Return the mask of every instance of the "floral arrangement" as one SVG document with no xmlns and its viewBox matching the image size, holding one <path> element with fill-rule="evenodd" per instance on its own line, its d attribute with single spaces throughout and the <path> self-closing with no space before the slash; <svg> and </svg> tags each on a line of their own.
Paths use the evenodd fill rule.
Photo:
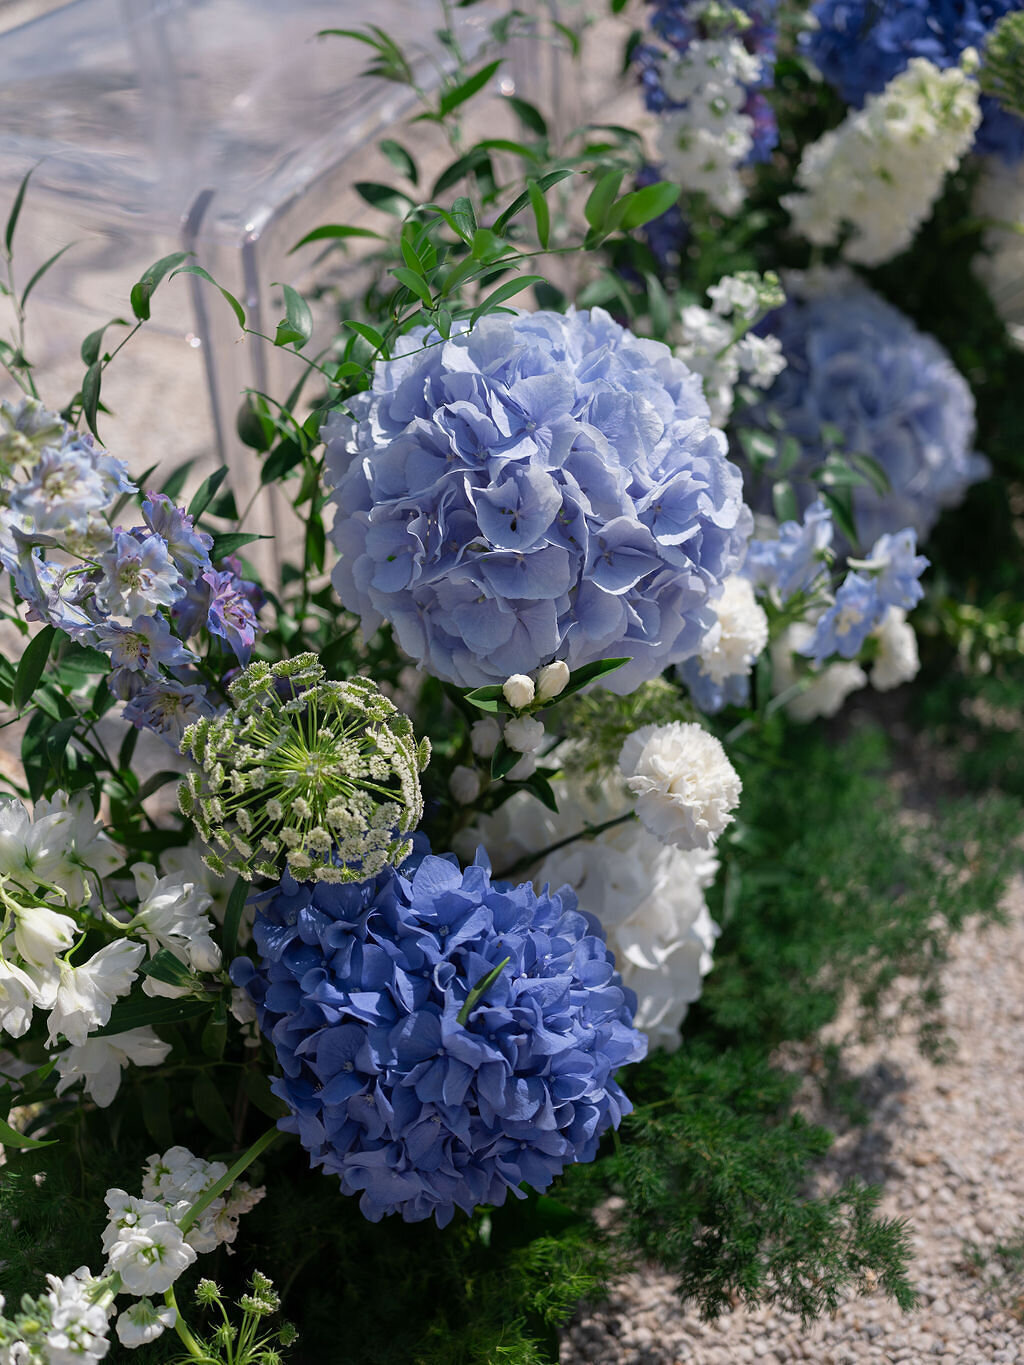
<svg viewBox="0 0 1024 1365">
<path fill-rule="evenodd" d="M 85 338 L 81 387 L 64 401 L 31 358 L 28 289 L 15 287 L 32 187 L 16 190 L 3 239 L 13 340 L 0 343 L 0 561 L 5 572 L 0 698 L 21 748 L 0 806 L 0 1365 L 60 1365 L 129 1357 L 239 1365 L 310 1361 L 556 1361 L 558 1328 L 620 1268 L 657 1259 L 709 1315 L 742 1299 L 817 1316 L 871 1284 L 911 1307 L 907 1229 L 876 1217 L 877 1191 L 807 1192 L 829 1133 L 799 1117 L 777 1048 L 810 1047 L 852 991 L 869 1025 L 894 979 L 917 980 L 923 1044 L 936 1043 L 936 971 L 949 936 L 981 902 L 995 910 L 1024 793 L 1012 744 L 984 730 L 1021 672 L 1019 244 L 1024 117 L 1024 15 L 1016 5 L 636 1 L 624 69 L 635 122 L 552 130 L 542 109 L 504 91 L 514 136 L 470 140 L 512 39 L 581 46 L 575 30 L 504 16 L 471 62 L 442 3 L 444 75 L 428 95 L 399 43 L 378 26 L 334 32 L 373 51 L 369 74 L 409 84 L 425 103 L 404 143 L 385 140 L 397 184 L 355 187 L 387 225 L 313 224 L 305 237 L 339 326 L 314 358 L 311 305 L 289 284 L 273 336 L 186 252 L 162 258 L 126 292 L 128 313 Z M 288 396 L 246 393 L 238 419 L 254 475 L 299 515 L 303 535 L 257 569 L 228 472 L 130 465 L 101 397 L 108 368 L 179 274 L 198 275 L 253 339 L 288 352 L 305 377 Z M 964 789 L 952 812 L 908 821 L 885 774 L 889 739 L 921 730 Z M 454 158 L 426 193 L 411 138 L 422 122 L 446 135 Z M 355 242 L 372 281 L 357 298 L 333 264 Z"/>
</svg>

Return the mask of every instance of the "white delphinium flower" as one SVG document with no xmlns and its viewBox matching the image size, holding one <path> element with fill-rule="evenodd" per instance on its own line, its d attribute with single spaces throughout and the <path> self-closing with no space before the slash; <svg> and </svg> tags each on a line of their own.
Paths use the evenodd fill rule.
<svg viewBox="0 0 1024 1365">
<path fill-rule="evenodd" d="M 76 967 L 63 960 L 59 964 L 60 979 L 49 1021 L 49 1046 L 53 1045 L 62 1032 L 72 1046 L 82 1046 L 90 1032 L 105 1025 L 109 1020 L 114 1001 L 129 992 L 146 952 L 145 945 L 122 939 L 107 945 L 86 962 Z"/>
<path fill-rule="evenodd" d="M 135 880 L 139 906 L 129 926 L 145 939 L 154 953 L 160 947 L 167 949 L 195 972 L 211 972 L 219 970 L 221 963 L 220 949 L 212 939 L 213 924 L 206 914 L 212 899 L 199 885 L 173 874 L 158 878 L 155 870 L 150 864 L 135 864 L 131 870 Z"/>
<path fill-rule="evenodd" d="M 501 739 L 502 733 L 501 724 L 492 716 L 487 716 L 474 722 L 470 732 L 470 741 L 474 756 L 490 758 Z"/>
<path fill-rule="evenodd" d="M 545 737 L 545 726 L 541 720 L 527 716 L 509 718 L 504 729 L 504 739 L 507 746 L 514 751 L 525 754 L 532 754 L 540 747 Z"/>
<path fill-rule="evenodd" d="M 140 1066 L 157 1066 L 163 1062 L 171 1049 L 171 1044 L 162 1041 L 148 1025 L 117 1034 L 110 1038 L 92 1038 L 57 1055 L 56 1068 L 59 1078 L 55 1092 L 58 1097 L 80 1080 L 84 1080 L 84 1092 L 101 1108 L 108 1107 L 116 1095 L 120 1085 L 122 1071 L 130 1063 Z"/>
<path fill-rule="evenodd" d="M 538 670 L 536 680 L 536 690 L 535 699 L 539 702 L 548 701 L 560 695 L 568 684 L 570 677 L 570 671 L 568 665 L 562 660 L 556 660 Z"/>
<path fill-rule="evenodd" d="M 145 1296 L 120 1313 L 116 1322 L 117 1336 L 122 1345 L 130 1350 L 150 1343 L 159 1337 L 165 1329 L 173 1328 L 178 1320 L 175 1308 L 163 1305 L 157 1308 L 149 1298 Z"/>
<path fill-rule="evenodd" d="M 767 615 L 756 599 L 753 586 L 749 580 L 739 575 L 732 575 L 724 581 L 722 594 L 713 604 L 717 622 L 702 640 L 697 656 L 700 671 L 718 685 L 725 683 L 729 678 L 749 674 L 756 660 L 768 644 L 769 630 Z"/>
<path fill-rule="evenodd" d="M 14 927 L 13 938 L 18 952 L 25 963 L 44 968 L 51 967 L 56 956 L 72 946 L 77 935 L 77 924 L 72 918 L 43 906 L 27 907 L 16 904 L 13 908 Z"/>
<path fill-rule="evenodd" d="M 499 868 L 531 854 L 540 854 L 527 874 L 539 890 L 546 882 L 554 889 L 567 882 L 579 896 L 580 905 L 599 919 L 625 986 L 637 993 L 636 1026 L 649 1034 L 651 1046 L 674 1050 L 680 1044 L 679 1029 L 690 1003 L 700 997 L 703 979 L 712 966 L 712 950 L 718 931 L 708 911 L 703 894 L 715 877 L 719 863 L 713 851 L 685 851 L 665 845 L 632 818 L 591 838 L 578 839 L 544 857 L 543 849 L 590 826 L 595 827 L 630 811 L 629 796 L 620 780 L 609 777 L 598 786 L 579 788 L 561 780 L 553 783 L 560 810 L 553 814 L 526 793 L 517 794 L 457 839 L 458 850 L 470 857 L 477 843 L 483 843 Z"/>
<path fill-rule="evenodd" d="M 535 693 L 535 685 L 533 679 L 523 674 L 514 674 L 507 678 L 502 687 L 502 693 L 507 703 L 517 711 L 529 705 L 534 701 Z"/>
<path fill-rule="evenodd" d="M 93 883 L 109 875 L 124 863 L 124 858 L 104 832 L 102 825 L 97 821 L 91 801 L 87 793 L 80 791 L 71 796 L 59 790 L 50 800 L 42 799 L 35 804 L 34 819 L 51 818 L 60 820 L 68 832 L 68 842 L 59 885 L 65 893 L 68 906 L 79 906 L 89 902 Z"/>
<path fill-rule="evenodd" d="M 459 804 L 470 804 L 476 800 L 480 793 L 481 787 L 480 775 L 476 769 L 462 765 L 457 765 L 453 770 L 449 779 L 449 790 L 454 800 Z"/>
<path fill-rule="evenodd" d="M 69 842 L 67 820 L 54 817 L 45 818 L 39 815 L 34 820 L 19 799 L 0 796 L 0 874 L 26 885 L 36 883 L 58 884 L 67 873 L 67 854 Z"/>
<path fill-rule="evenodd" d="M 705 193 L 713 207 L 727 214 L 735 214 L 743 203 L 744 191 L 738 168 L 753 149 L 754 121 L 741 110 L 747 99 L 747 87 L 759 81 L 762 62 L 736 38 L 694 39 L 679 59 L 662 72 L 662 86 L 669 99 L 686 107 L 666 111 L 660 118 L 657 153 L 667 178 L 680 183 L 686 190 Z"/>
<path fill-rule="evenodd" d="M 103 1359 L 109 1350 L 107 1335 L 112 1294 L 108 1291 L 97 1294 L 97 1282 L 87 1267 L 83 1266 L 65 1278 L 47 1274 L 49 1289 L 43 1300 L 49 1307 L 50 1320 L 43 1337 L 48 1365 L 82 1365 Z"/>
<path fill-rule="evenodd" d="M 837 713 L 851 693 L 866 685 L 868 677 L 857 663 L 842 661 L 831 663 L 818 670 L 809 667 L 803 658 L 799 669 L 794 660 L 796 653 L 809 644 L 815 632 L 814 625 L 806 621 L 797 621 L 788 626 L 771 645 L 773 693 L 779 697 L 803 679 L 811 679 L 805 689 L 792 697 L 785 705 L 786 712 L 795 720 L 805 722 L 821 717 L 831 717 Z"/>
<path fill-rule="evenodd" d="M 880 264 L 907 248 L 940 194 L 946 174 L 955 169 L 971 145 L 980 120 L 979 93 L 976 81 L 959 66 L 941 70 L 925 58 L 914 58 L 880 93 L 868 95 L 862 109 L 850 111 L 842 124 L 805 149 L 796 177 L 801 193 L 782 197 L 797 230 L 815 245 L 834 245 L 847 223 L 853 230 L 842 251 L 847 260 L 870 266 Z"/>
<path fill-rule="evenodd" d="M 985 157 L 982 173 L 976 185 L 972 207 L 974 216 L 984 222 L 983 251 L 973 257 L 973 267 L 987 290 L 999 314 L 1007 324 L 1010 335 L 1018 345 L 1024 345 L 1024 209 L 1024 183 L 1019 164 L 1008 165 L 1000 155 Z"/>
<path fill-rule="evenodd" d="M 887 691 L 912 680 L 918 674 L 920 663 L 916 635 L 912 626 L 908 624 L 906 610 L 890 605 L 883 619 L 873 633 L 873 637 L 878 640 L 878 652 L 871 670 L 870 681 L 873 688 L 880 691 Z"/>
<path fill-rule="evenodd" d="M 627 737 L 619 754 L 619 767 L 636 801 L 637 817 L 662 842 L 684 849 L 709 848 L 734 818 L 732 812 L 738 803 L 743 786 L 720 741 L 694 722 L 677 722 L 644 726 Z"/>
<path fill-rule="evenodd" d="M 0 1030 L 15 1038 L 23 1036 L 30 1027 L 34 1008 L 48 1008 L 52 1005 L 54 991 L 41 990 L 39 983 L 21 967 L 0 956 Z"/>
</svg>

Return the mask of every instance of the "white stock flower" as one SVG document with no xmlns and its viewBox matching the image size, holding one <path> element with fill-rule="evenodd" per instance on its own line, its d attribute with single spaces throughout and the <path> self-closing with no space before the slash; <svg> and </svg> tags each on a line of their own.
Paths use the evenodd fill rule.
<svg viewBox="0 0 1024 1365">
<path fill-rule="evenodd" d="M 148 1159 L 143 1175 L 143 1194 L 145 1198 L 163 1204 L 172 1211 L 186 1208 L 227 1173 L 225 1163 L 207 1161 L 192 1154 L 188 1149 L 179 1146 Z M 197 1253 L 212 1252 L 221 1242 L 234 1242 L 240 1216 L 251 1209 L 265 1194 L 264 1188 L 254 1189 L 244 1182 L 238 1182 L 210 1203 L 185 1236 L 186 1243 Z"/>
<path fill-rule="evenodd" d="M 116 1322 L 117 1336 L 122 1345 L 131 1350 L 151 1342 L 159 1337 L 165 1329 L 173 1328 L 178 1320 L 176 1310 L 169 1306 L 156 1307 L 148 1297 L 139 1300 L 120 1313 Z"/>
<path fill-rule="evenodd" d="M 108 1270 L 119 1273 L 125 1292 L 137 1295 L 164 1294 L 197 1258 L 197 1253 L 186 1241 L 183 1233 L 164 1206 L 157 1204 L 149 1211 L 143 1212 L 133 1224 L 119 1228 L 117 1236 L 108 1247 Z"/>
<path fill-rule="evenodd" d="M 454 800 L 459 804 L 471 804 L 479 796 L 481 788 L 480 776 L 476 769 L 461 765 L 457 765 L 453 770 L 449 779 L 449 790 Z"/>
<path fill-rule="evenodd" d="M 226 1202 L 222 1200 L 214 1201 L 210 1208 L 223 1204 L 213 1215 L 213 1230 L 218 1243 L 232 1244 L 237 1236 L 239 1219 L 265 1197 L 265 1187 L 251 1187 L 248 1183 L 239 1181 L 231 1187 Z"/>
<path fill-rule="evenodd" d="M 972 143 L 980 119 L 978 83 L 957 66 L 942 70 L 924 58 L 914 58 L 881 92 L 867 95 L 863 108 L 850 111 L 842 124 L 805 149 L 796 178 L 800 191 L 781 200 L 792 216 L 795 228 L 815 245 L 834 245 L 847 223 L 854 230 L 842 249 L 847 260 L 870 266 L 880 264 L 907 248 L 940 194 L 946 174 L 955 169 Z"/>
<path fill-rule="evenodd" d="M 14 908 L 14 941 L 20 955 L 25 962 L 38 967 L 50 967 L 57 955 L 69 949 L 74 943 L 77 931 L 76 922 L 70 917 L 43 906 L 26 907 L 19 905 Z"/>
<path fill-rule="evenodd" d="M 493 716 L 487 716 L 474 722 L 470 732 L 470 740 L 473 753 L 479 757 L 491 757 L 501 739 L 502 731 L 500 724 Z"/>
<path fill-rule="evenodd" d="M 636 801 L 637 818 L 661 841 L 683 849 L 710 848 L 731 821 L 743 787 L 719 740 L 696 723 L 675 721 L 662 725 L 647 725 L 627 736 L 619 756 L 619 767 Z"/>
<path fill-rule="evenodd" d="M 705 397 L 710 407 L 712 425 L 722 426 L 727 422 L 735 403 L 735 389 L 742 377 L 755 387 L 769 388 L 786 364 L 780 339 L 774 336 L 762 337 L 749 333 L 736 338 L 736 333 L 754 317 L 776 303 L 783 296 L 769 297 L 779 286 L 773 277 L 759 277 L 751 271 L 740 275 L 724 277 L 707 291 L 714 304 L 712 310 L 689 304 L 681 309 L 674 354 L 692 370 L 701 375 Z M 733 310 L 741 321 L 739 327 L 725 318 Z"/>
<path fill-rule="evenodd" d="M 984 159 L 982 173 L 976 185 L 972 207 L 973 216 L 984 223 L 983 250 L 973 257 L 972 265 L 1017 344 L 1024 345 L 1024 233 L 1020 230 L 1024 220 L 1024 182 L 1019 164 L 1008 165 L 1001 156 L 992 155 Z"/>
<path fill-rule="evenodd" d="M 518 716 L 507 720 L 504 730 L 504 739 L 507 746 L 514 751 L 525 754 L 532 754 L 540 747 L 545 737 L 545 727 L 542 721 L 530 716 Z"/>
<path fill-rule="evenodd" d="M 749 674 L 756 660 L 768 643 L 769 629 L 766 613 L 756 600 L 753 586 L 749 580 L 737 574 L 725 579 L 721 596 L 712 604 L 716 615 L 716 623 L 703 639 L 697 656 L 701 672 L 719 686 L 733 676 Z"/>
<path fill-rule="evenodd" d="M 60 979 L 49 1021 L 48 1043 L 51 1047 L 62 1032 L 72 1046 L 82 1046 L 90 1032 L 107 1024 L 115 1000 L 129 991 L 146 952 L 145 945 L 122 939 L 107 945 L 81 966 L 75 967 L 62 960 L 59 965 Z"/>
<path fill-rule="evenodd" d="M 120 1085 L 122 1071 L 130 1063 L 140 1066 L 157 1066 L 163 1062 L 171 1049 L 171 1044 L 162 1041 L 148 1025 L 117 1034 L 110 1038 L 92 1038 L 57 1055 L 56 1068 L 59 1078 L 55 1092 L 58 1097 L 80 1080 L 84 1081 L 84 1092 L 101 1108 L 108 1107 L 116 1095 Z"/>
<path fill-rule="evenodd" d="M 538 670 L 536 681 L 536 700 L 542 702 L 550 700 L 560 695 L 568 684 L 570 677 L 570 671 L 568 665 L 562 660 L 556 660 Z"/>
<path fill-rule="evenodd" d="M 814 634 L 814 626 L 806 621 L 798 621 L 787 627 L 771 645 L 772 682 L 774 695 L 779 696 L 805 677 L 811 680 L 804 690 L 792 697 L 785 705 L 786 712 L 796 721 L 805 722 L 821 717 L 831 717 L 837 713 L 851 693 L 866 685 L 868 677 L 857 663 L 843 661 L 829 664 L 821 670 L 811 669 L 802 658 L 800 668 L 794 663 L 794 653 L 809 644 Z"/>
<path fill-rule="evenodd" d="M 890 605 L 881 623 L 872 634 L 880 646 L 870 673 L 871 686 L 878 691 L 887 691 L 912 680 L 918 673 L 920 666 L 916 635 L 913 628 L 908 624 L 906 610 Z"/>
<path fill-rule="evenodd" d="M 68 904 L 75 907 L 90 901 L 92 883 L 109 875 L 123 864 L 124 859 L 98 822 L 89 796 L 83 790 L 71 796 L 59 791 L 49 800 L 36 801 L 34 816 L 37 821 L 41 816 L 59 818 L 69 832 L 69 847 L 65 856 L 67 866 L 62 869 L 60 885 L 66 894 Z"/>
<path fill-rule="evenodd" d="M 535 696 L 535 684 L 529 676 L 522 674 L 514 674 L 507 678 L 502 687 L 502 692 L 507 703 L 516 710 L 529 706 L 533 701 Z"/>
<path fill-rule="evenodd" d="M 599 918 L 625 986 L 637 994 L 636 1026 L 649 1034 L 651 1046 L 673 1050 L 679 1046 L 679 1029 L 689 1005 L 700 996 L 703 978 L 712 966 L 711 952 L 718 931 L 708 912 L 703 894 L 716 875 L 718 861 L 713 851 L 679 849 L 665 845 L 635 820 L 628 820 L 590 839 L 579 839 L 535 861 L 528 874 L 538 890 L 547 882 L 554 890 L 567 882 L 578 895 L 581 908 Z M 577 789 L 562 779 L 553 783 L 560 809 L 555 815 L 526 793 L 518 793 L 457 839 L 457 850 L 468 857 L 481 842 L 498 867 L 542 851 L 548 845 L 629 811 L 629 796 L 620 780 L 609 778 L 596 787 Z"/>
<path fill-rule="evenodd" d="M 95 1300 L 96 1280 L 87 1267 L 82 1266 L 72 1274 L 63 1278 L 47 1274 L 49 1290 L 45 1297 L 50 1309 L 50 1321 L 44 1336 L 47 1365 L 82 1365 L 103 1359 L 109 1350 L 107 1331 L 112 1296 L 107 1291 Z"/>
</svg>

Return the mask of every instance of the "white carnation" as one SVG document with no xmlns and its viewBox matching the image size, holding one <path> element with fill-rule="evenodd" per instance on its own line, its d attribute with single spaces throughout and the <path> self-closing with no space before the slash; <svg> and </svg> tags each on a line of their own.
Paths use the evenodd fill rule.
<svg viewBox="0 0 1024 1365">
<path fill-rule="evenodd" d="M 794 660 L 794 653 L 809 643 L 814 634 L 814 626 L 806 621 L 792 623 L 772 644 L 771 653 L 773 688 L 774 695 L 779 696 L 804 679 L 810 680 L 804 690 L 797 694 L 785 704 L 786 711 L 794 720 L 805 722 L 821 717 L 831 717 L 837 713 L 851 693 L 866 685 L 868 677 L 857 663 L 843 661 L 830 664 L 816 672 L 801 659 L 804 667 L 798 668 Z"/>
<path fill-rule="evenodd" d="M 803 192 L 783 197 L 782 203 L 792 215 L 795 228 L 816 245 L 836 244 L 846 224 L 853 230 L 842 251 L 848 261 L 877 266 L 907 248 L 938 197 L 947 174 L 955 169 L 973 141 L 980 118 L 978 85 L 959 66 L 941 70 L 924 58 L 914 58 L 881 92 L 868 95 L 862 109 L 850 111 L 842 124 L 805 149 L 795 180 Z"/>
<path fill-rule="evenodd" d="M 749 580 L 739 575 L 732 575 L 724 581 L 722 594 L 713 604 L 717 622 L 703 639 L 697 655 L 701 672 L 718 685 L 735 676 L 748 674 L 756 660 L 768 643 L 769 629 L 766 613 L 756 600 L 753 586 Z"/>
<path fill-rule="evenodd" d="M 683 849 L 710 848 L 731 821 L 743 787 L 719 740 L 695 723 L 673 722 L 663 725 L 645 725 L 626 738 L 619 756 L 619 767 L 636 799 L 636 813 L 643 824 L 663 842 Z"/>
<path fill-rule="evenodd" d="M 890 690 L 912 680 L 918 673 L 920 666 L 916 635 L 913 628 L 907 623 L 906 611 L 890 605 L 881 623 L 873 633 L 878 642 L 878 653 L 872 668 L 870 678 L 872 687 L 880 691 Z"/>
</svg>

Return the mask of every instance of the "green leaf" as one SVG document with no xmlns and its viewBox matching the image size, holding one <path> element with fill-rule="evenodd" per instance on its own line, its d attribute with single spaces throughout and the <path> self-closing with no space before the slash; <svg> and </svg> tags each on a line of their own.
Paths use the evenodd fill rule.
<svg viewBox="0 0 1024 1365">
<path fill-rule="evenodd" d="M 844 536 L 854 545 L 860 544 L 854 519 L 852 499 L 848 488 L 836 493 L 822 487 L 821 492 L 823 498 L 832 511 L 834 520 Z"/>
<path fill-rule="evenodd" d="M 192 1087 L 192 1099 L 198 1119 L 216 1136 L 229 1143 L 234 1143 L 234 1128 L 228 1111 L 218 1087 L 207 1073 L 202 1073 L 196 1077 Z"/>
<path fill-rule="evenodd" d="M 43 1140 L 35 1139 L 19 1132 L 4 1120 L 0 1119 L 0 1145 L 14 1148 L 27 1149 L 37 1149 L 57 1144 L 58 1139 Z"/>
<path fill-rule="evenodd" d="M 271 1091 L 270 1079 L 264 1072 L 249 1065 L 243 1074 L 242 1085 L 245 1092 L 252 1104 L 267 1116 L 276 1119 L 283 1117 L 289 1112 L 288 1105 Z"/>
<path fill-rule="evenodd" d="M 522 757 L 521 753 L 510 748 L 503 739 L 498 742 L 491 759 L 491 779 L 498 780 L 504 778 L 519 761 Z"/>
<path fill-rule="evenodd" d="M 68 243 L 55 253 L 34 272 L 24 290 L 21 299 L 21 308 L 24 310 L 28 297 L 37 283 L 65 252 L 71 248 L 76 243 Z"/>
<path fill-rule="evenodd" d="M 880 496 L 884 496 L 891 491 L 891 482 L 885 469 L 874 457 L 861 453 L 846 456 L 856 470 L 862 474 L 865 480 Z"/>
<path fill-rule="evenodd" d="M 250 885 L 240 877 L 236 879 L 228 899 L 223 920 L 222 939 L 223 960 L 229 964 L 237 954 L 238 932 L 246 902 L 250 893 Z"/>
<path fill-rule="evenodd" d="M 311 515 L 307 524 L 304 561 L 307 568 L 322 572 L 324 567 L 326 548 L 326 541 L 325 532 L 322 520 L 318 515 Z"/>
<path fill-rule="evenodd" d="M 384 358 L 388 358 L 389 352 L 384 336 L 373 327 L 368 324 L 345 319 L 342 325 L 347 327 L 365 340 Z"/>
<path fill-rule="evenodd" d="M 635 191 L 625 197 L 622 203 L 626 205 L 618 224 L 619 228 L 625 231 L 634 229 L 662 215 L 678 201 L 681 191 L 680 186 L 667 181 L 660 181 Z"/>
<path fill-rule="evenodd" d="M 195 462 L 195 456 L 176 467 L 166 479 L 159 491 L 172 500 L 175 500 L 182 490 L 192 466 Z"/>
<path fill-rule="evenodd" d="M 274 342 L 275 346 L 285 346 L 293 343 L 297 351 L 310 339 L 313 329 L 312 313 L 306 300 L 290 285 L 282 284 L 286 311 L 286 317 L 278 323 Z"/>
<path fill-rule="evenodd" d="M 470 318 L 471 326 L 475 325 L 479 318 L 496 309 L 507 300 L 534 284 L 543 281 L 543 277 L 536 275 L 517 276 L 499 286 L 478 305 L 473 311 Z"/>
<path fill-rule="evenodd" d="M 166 770 L 161 770 L 151 775 L 139 788 L 135 795 L 133 805 L 138 806 L 168 783 L 179 781 L 182 775 L 180 771 Z"/>
<path fill-rule="evenodd" d="M 192 971 L 166 948 L 161 948 L 152 958 L 142 964 L 140 973 L 172 986 L 190 988 L 195 984 Z"/>
<path fill-rule="evenodd" d="M 792 484 L 787 480 L 780 480 L 773 483 L 772 490 L 772 496 L 774 515 L 780 523 L 799 519 L 799 509 L 795 493 Z"/>
<path fill-rule="evenodd" d="M 211 558 L 214 562 L 218 562 L 227 556 L 234 554 L 237 550 L 256 541 L 264 539 L 272 539 L 272 536 L 255 533 L 229 532 L 215 537 L 211 552 Z"/>
<path fill-rule="evenodd" d="M 431 194 L 434 198 L 456 184 L 466 176 L 472 174 L 479 175 L 482 171 L 486 179 L 493 180 L 493 169 L 490 155 L 481 146 L 474 146 L 470 151 L 458 158 L 442 171 L 432 186 Z"/>
<path fill-rule="evenodd" d="M 83 411 L 88 427 L 98 441 L 99 437 L 96 422 L 99 406 L 102 370 L 102 363 L 98 361 L 87 368 L 82 384 L 81 393 Z"/>
<path fill-rule="evenodd" d="M 579 691 L 597 679 L 614 671 L 631 661 L 631 657 L 615 657 L 589 663 L 573 671 L 566 686 L 557 698 L 551 700 L 557 702 Z"/>
<path fill-rule="evenodd" d="M 147 269 L 133 287 L 130 296 L 131 307 L 136 318 L 140 321 L 150 320 L 150 302 L 153 294 L 160 283 L 167 275 L 185 262 L 192 253 L 188 252 L 176 252 L 160 259 Z"/>
<path fill-rule="evenodd" d="M 174 1141 L 174 1133 L 170 1110 L 170 1089 L 166 1082 L 158 1077 L 146 1076 L 145 1081 L 136 1087 L 142 1119 L 147 1132 L 155 1144 L 162 1150 L 166 1150 L 168 1145 Z"/>
<path fill-rule="evenodd" d="M 234 313 L 240 327 L 245 330 L 246 324 L 246 317 L 245 312 L 241 304 L 235 296 L 217 282 L 203 267 L 196 265 L 186 265 L 174 270 L 169 278 L 172 279 L 181 274 L 193 275 L 203 279 L 213 285 L 229 305 Z"/>
<path fill-rule="evenodd" d="M 556 795 L 549 781 L 542 773 L 535 771 L 522 785 L 536 796 L 544 806 L 557 815 L 558 807 Z"/>
<path fill-rule="evenodd" d="M 392 139 L 383 139 L 378 145 L 391 164 L 414 185 L 418 185 L 419 177 L 416 162 L 409 152 L 400 144 Z"/>
<path fill-rule="evenodd" d="M 505 966 L 509 963 L 511 957 L 506 957 L 484 977 L 473 986 L 457 1016 L 457 1022 L 463 1026 L 467 1024 L 471 1012 L 479 1002 L 487 990 L 496 982 Z"/>
<path fill-rule="evenodd" d="M 264 462 L 260 472 L 260 483 L 264 486 L 279 480 L 293 469 L 303 458 L 303 451 L 298 442 L 290 439 L 281 441 Z"/>
<path fill-rule="evenodd" d="M 524 126 L 541 138 L 546 138 L 548 134 L 548 126 L 543 116 L 535 106 L 527 101 L 515 96 L 507 96 L 507 100 Z"/>
<path fill-rule="evenodd" d="M 141 995 L 119 1000 L 114 1004 L 109 1022 L 106 1026 L 90 1034 L 90 1037 L 109 1037 L 146 1025 L 156 1026 L 180 1023 L 197 1018 L 210 1011 L 211 1002 L 194 999 L 174 999 Z"/>
<path fill-rule="evenodd" d="M 393 268 L 390 272 L 403 286 L 419 298 L 427 308 L 432 307 L 433 300 L 430 290 L 422 276 L 409 268 L 402 266 Z"/>
<path fill-rule="evenodd" d="M 399 218 L 404 218 L 408 211 L 414 207 L 414 201 L 408 196 L 390 186 L 374 182 L 355 182 L 353 187 L 363 200 L 375 208 Z"/>
<path fill-rule="evenodd" d="M 74 642 L 67 642 L 61 652 L 59 661 L 54 673 L 55 680 L 60 684 L 69 686 L 73 688 L 81 686 L 89 677 L 110 673 L 111 663 L 109 656 L 94 648 L 83 646 Z"/>
<path fill-rule="evenodd" d="M 198 520 L 210 505 L 214 496 L 228 475 L 228 469 L 226 465 L 222 465 L 204 480 L 189 504 L 188 515 L 193 518 L 194 522 Z"/>
<path fill-rule="evenodd" d="M 528 191 L 523 191 L 493 224 L 493 232 L 497 235 L 503 235 L 509 221 L 530 204 L 530 196 Z M 571 169 L 561 169 L 547 173 L 539 178 L 536 183 L 541 190 L 546 193 L 552 186 L 576 173 Z"/>
<path fill-rule="evenodd" d="M 458 196 L 452 206 L 451 217 L 464 230 L 460 233 L 466 241 L 470 241 L 477 230 L 477 220 L 472 203 L 467 196 Z"/>
<path fill-rule="evenodd" d="M 18 665 L 12 688 L 12 703 L 20 711 L 28 702 L 34 693 L 46 666 L 57 632 L 54 626 L 45 626 L 29 643 Z"/>
<path fill-rule="evenodd" d="M 200 1046 L 203 1054 L 216 1060 L 220 1059 L 223 1055 L 227 1039 L 228 1029 L 225 1009 L 222 1001 L 217 1005 L 203 1029 L 200 1040 Z"/>
<path fill-rule="evenodd" d="M 477 93 L 485 86 L 503 63 L 504 59 L 499 58 L 482 67 L 465 81 L 444 93 L 440 100 L 437 117 L 442 119 Z"/>
<path fill-rule="evenodd" d="M 289 251 L 289 255 L 295 252 L 305 245 L 318 241 L 334 239 L 363 238 L 383 239 L 381 234 L 369 229 L 347 225 L 331 224 L 318 227 L 301 238 Z"/>
<path fill-rule="evenodd" d="M 566 38 L 570 48 L 571 54 L 574 58 L 578 58 L 581 50 L 580 39 L 574 30 L 564 23 L 552 18 L 551 22 L 553 27 Z"/>
<path fill-rule="evenodd" d="M 23 204 L 29 180 L 37 167 L 33 166 L 25 175 L 20 183 L 6 224 L 5 235 L 6 253 L 10 255 L 12 248 L 15 231 Z"/>
<path fill-rule="evenodd" d="M 535 180 L 528 178 L 526 184 L 534 214 L 538 240 L 542 248 L 547 249 L 549 241 L 550 225 L 550 213 L 543 193 L 540 189 Z"/>
<path fill-rule="evenodd" d="M 613 170 L 605 173 L 598 179 L 584 206 L 584 214 L 587 221 L 595 231 L 599 231 L 604 227 L 624 176 L 622 170 Z"/>
<path fill-rule="evenodd" d="M 500 683 L 479 687 L 463 694 L 463 699 L 479 709 L 489 713 L 497 713 L 514 714 L 513 708 L 506 702 Z"/>
</svg>

